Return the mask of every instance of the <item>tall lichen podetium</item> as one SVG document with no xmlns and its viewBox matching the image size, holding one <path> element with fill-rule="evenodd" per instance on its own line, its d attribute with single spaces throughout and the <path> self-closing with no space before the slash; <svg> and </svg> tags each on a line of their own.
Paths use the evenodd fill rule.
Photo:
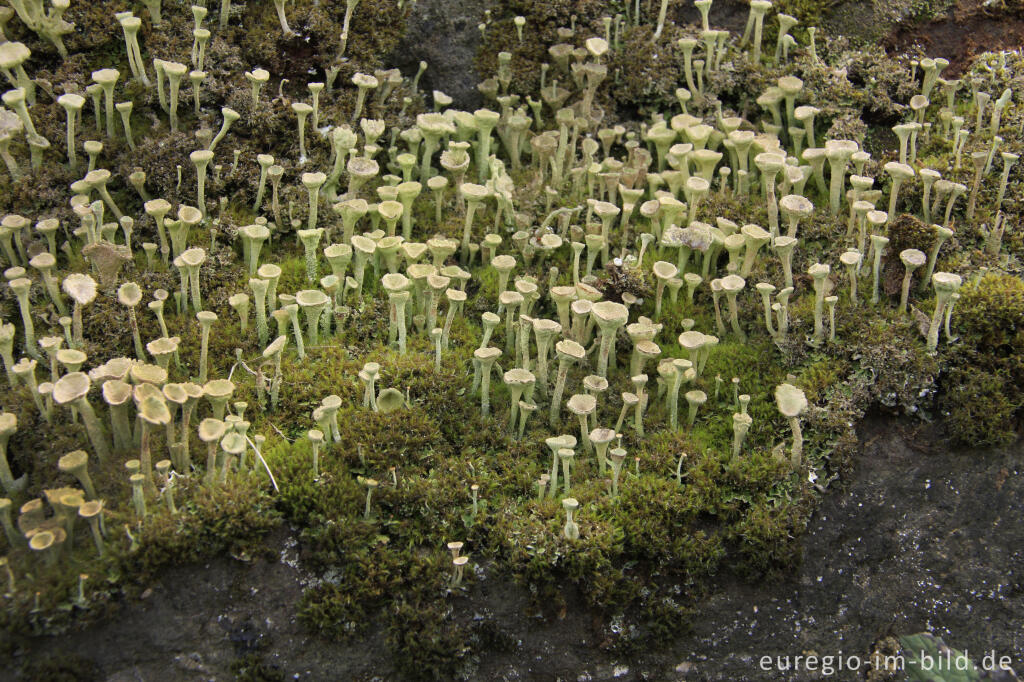
<svg viewBox="0 0 1024 682">
<path fill-rule="evenodd" d="M 360 0 L 346 0 L 346 8 L 343 20 L 342 31 L 340 37 L 340 46 L 338 56 L 343 57 L 346 51 L 349 38 L 349 30 L 351 18 Z"/>
</svg>

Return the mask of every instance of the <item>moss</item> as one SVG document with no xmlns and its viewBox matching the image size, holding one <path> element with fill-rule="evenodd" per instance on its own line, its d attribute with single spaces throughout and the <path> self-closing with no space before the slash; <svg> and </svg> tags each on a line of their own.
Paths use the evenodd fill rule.
<svg viewBox="0 0 1024 682">
<path fill-rule="evenodd" d="M 890 241 L 887 247 L 887 252 L 897 256 L 903 250 L 911 248 L 928 253 L 931 249 L 935 240 L 935 230 L 913 215 L 904 213 L 897 217 L 888 228 L 888 234 Z"/>
<path fill-rule="evenodd" d="M 909 23 L 924 23 L 930 21 L 956 7 L 956 0 L 912 0 L 909 7 L 906 22 Z"/>
<path fill-rule="evenodd" d="M 230 670 L 238 682 L 280 682 L 286 679 L 284 672 L 276 665 L 265 661 L 263 656 L 253 653 L 236 659 L 231 663 Z"/>
<path fill-rule="evenodd" d="M 180 514 L 171 514 L 163 508 L 149 516 L 144 528 L 135 531 L 141 544 L 140 551 L 122 555 L 123 570 L 139 577 L 150 576 L 163 566 L 192 562 L 226 552 L 236 556 L 253 556 L 260 552 L 264 535 L 279 524 L 279 517 L 273 508 L 272 499 L 256 476 L 241 475 L 230 477 L 226 484 L 212 491 L 202 487 L 194 480 L 181 483 L 175 495 L 182 501 Z M 119 527 L 118 522 L 130 522 L 129 516 L 114 512 L 109 521 Z"/>
<path fill-rule="evenodd" d="M 895 311 L 887 309 L 879 317 L 847 312 L 837 333 L 844 339 L 844 350 L 855 362 L 855 370 L 867 384 L 871 399 L 886 407 L 899 409 L 912 414 L 930 406 L 935 393 L 936 381 L 942 366 L 940 360 L 922 351 L 924 339 L 916 324 L 896 315 Z"/>
<path fill-rule="evenodd" d="M 777 575 L 799 563 L 802 551 L 796 537 L 802 534 L 808 518 L 807 511 L 798 504 L 783 501 L 777 505 L 752 505 L 740 522 L 731 528 L 731 538 L 738 543 L 738 550 L 742 561 L 739 565 L 739 570 L 753 576 Z"/>
<path fill-rule="evenodd" d="M 885 252 L 887 256 L 883 267 L 882 282 L 885 293 L 890 296 L 898 296 L 901 290 L 905 268 L 898 255 L 905 249 L 916 249 L 929 256 L 935 241 L 935 229 L 914 216 L 904 213 L 894 220 L 889 227 L 888 235 L 890 239 Z M 915 275 L 911 293 L 917 293 L 917 286 L 923 273 L 919 270 Z"/>
<path fill-rule="evenodd" d="M 834 0 L 779 0 L 774 7 L 777 12 L 787 14 L 798 19 L 801 23 L 792 31 L 798 35 L 802 35 L 799 29 L 809 27 L 820 27 L 830 7 L 834 4 Z"/>
<path fill-rule="evenodd" d="M 976 448 L 1007 445 L 1016 439 L 1014 416 L 1021 406 L 1020 390 L 1009 382 L 1006 377 L 968 366 L 963 368 L 952 368 L 943 379 L 943 394 L 940 404 L 948 433 L 956 442 Z"/>
<path fill-rule="evenodd" d="M 963 286 L 953 314 L 955 334 L 959 334 L 962 342 L 952 349 L 950 367 L 943 381 L 943 395 L 940 406 L 950 421 L 950 433 L 963 443 L 977 446 L 1005 444 L 1015 439 L 1014 426 L 1024 400 L 1024 329 L 1020 326 L 1024 315 L 1024 282 L 1011 275 L 990 273 Z"/>
<path fill-rule="evenodd" d="M 645 273 L 623 268 L 610 261 L 602 271 L 598 273 L 598 282 L 597 287 L 602 293 L 605 299 L 620 302 L 624 293 L 628 293 L 640 299 L 648 299 L 653 293 L 653 289 Z"/>
<path fill-rule="evenodd" d="M 413 553 L 390 551 L 385 543 L 372 537 L 366 547 L 352 543 L 340 548 L 338 555 L 345 557 L 332 571 L 335 582 L 325 582 L 305 591 L 299 606 L 300 617 L 318 631 L 337 637 L 347 637 L 365 632 L 383 610 L 395 607 L 401 600 L 431 592 L 438 597 L 443 589 L 444 580 L 449 575 L 447 567 L 442 564 L 438 553 L 428 558 L 418 557 Z"/>
<path fill-rule="evenodd" d="M 18 430 L 11 438 L 8 445 L 8 460 L 15 477 L 27 476 L 28 487 L 25 493 L 29 496 L 39 496 L 44 488 L 50 487 L 57 474 L 57 461 L 62 454 L 81 447 L 81 432 L 78 425 L 71 423 L 69 411 L 55 406 L 55 417 L 53 425 L 48 425 L 39 412 L 26 387 L 22 386 L 15 390 L 8 391 L 4 400 L 4 411 L 15 414 L 18 421 Z"/>
<path fill-rule="evenodd" d="M 989 273 L 974 281 L 969 281 L 960 291 L 960 299 L 953 310 L 957 328 L 965 343 L 980 355 L 979 359 L 992 365 L 1002 365 L 1014 372 L 1014 379 L 1024 378 L 1020 364 L 1024 348 L 1024 281 L 1017 277 L 1006 274 Z"/>
<path fill-rule="evenodd" d="M 621 49 L 615 52 L 609 68 L 611 102 L 619 116 L 631 118 L 644 118 L 656 111 L 678 111 L 678 104 L 673 92 L 685 82 L 683 62 L 674 46 L 676 40 L 684 36 L 683 30 L 675 25 L 668 24 L 657 44 L 652 39 L 655 26 L 644 24 L 638 27 L 624 28 Z"/>
<path fill-rule="evenodd" d="M 605 4 L 596 0 L 555 0 L 551 2 L 538 3 L 527 0 L 512 0 L 502 4 L 500 13 L 493 14 L 493 22 L 488 27 L 478 50 L 475 61 L 478 73 L 484 78 L 493 76 L 497 69 L 497 55 L 503 51 L 512 53 L 513 80 L 510 90 L 522 94 L 535 93 L 539 90 L 540 64 L 552 61 L 547 51 L 549 46 L 558 42 L 556 30 L 560 27 L 569 27 L 574 16 L 578 33 L 595 36 L 600 16 L 607 11 Z M 527 19 L 523 42 L 519 44 L 513 22 L 514 16 L 523 16 Z M 558 74 L 558 78 L 568 78 L 568 74 Z"/>
<path fill-rule="evenodd" d="M 638 479 L 627 479 L 620 487 L 620 497 L 613 503 L 609 501 L 600 505 L 601 513 L 622 528 L 626 551 L 653 560 L 666 563 L 676 560 L 683 556 L 699 554 L 693 551 L 699 539 L 683 534 L 676 538 L 670 538 L 665 535 L 665 530 L 673 525 L 684 526 L 693 523 L 699 509 L 698 496 L 689 494 L 673 480 L 664 477 L 642 476 Z M 706 559 L 694 557 L 691 565 L 696 567 L 706 563 Z M 638 513 L 640 508 L 644 508 L 644 513 Z"/>
<path fill-rule="evenodd" d="M 395 653 L 394 663 L 398 672 L 407 679 L 453 679 L 467 671 L 473 649 L 473 643 L 467 628 L 456 623 L 443 611 L 427 607 L 423 604 L 402 599 L 393 606 L 389 614 L 391 626 L 388 637 L 388 644 Z"/>
<path fill-rule="evenodd" d="M 49 568 L 36 566 L 27 574 L 18 575 L 18 592 L 8 597 L 7 606 L 0 614 L 0 629 L 14 642 L 27 635 L 56 634 L 109 616 L 126 597 L 144 591 L 160 570 L 168 566 L 200 561 L 225 553 L 244 559 L 263 555 L 263 537 L 280 522 L 265 487 L 256 476 L 231 476 L 226 484 L 213 491 L 201 487 L 189 479 L 179 478 L 175 492 L 179 514 L 170 514 L 165 507 L 152 501 L 145 525 L 140 526 L 130 508 L 111 501 L 129 498 L 130 491 L 119 462 L 106 469 L 91 472 L 107 502 L 104 513 L 108 532 L 105 557 L 97 557 L 91 541 L 81 534 L 74 547 L 74 554 L 65 560 L 78 569 L 70 572 L 64 563 Z M 8 555 L 15 570 L 29 562 L 28 548 L 15 548 Z M 95 577 L 86 583 L 84 605 L 75 602 L 78 571 Z M 88 660 L 68 664 L 85 666 L 75 679 L 90 679 Z M 128 541 L 126 529 L 139 545 L 133 551 Z M 164 444 L 155 438 L 154 453 Z M 45 679 L 28 675 L 27 679 Z M 79 524 L 80 534 L 85 524 Z"/>
<path fill-rule="evenodd" d="M 273 3 L 258 3 L 249 8 L 243 21 L 243 31 L 236 37 L 249 64 L 261 64 L 271 72 L 299 82 L 306 82 L 311 69 L 320 73 L 333 64 L 340 45 L 340 39 L 345 3 L 317 3 L 305 1 L 289 4 L 286 14 L 290 28 L 298 35 L 288 37 L 283 34 Z M 352 74 L 358 71 L 369 73 L 380 66 L 382 56 L 390 54 L 404 32 L 405 18 L 410 4 L 401 9 L 395 0 L 362 0 L 353 14 L 345 59 L 337 64 L 342 67 L 339 83 L 347 84 Z"/>
<path fill-rule="evenodd" d="M 819 403 L 825 396 L 827 391 L 843 379 L 849 369 L 849 364 L 844 358 L 826 357 L 816 357 L 804 367 L 801 370 L 798 376 L 798 384 L 804 390 L 810 403 Z"/>
<path fill-rule="evenodd" d="M 904 115 L 904 104 L 917 90 L 916 84 L 909 78 L 909 70 L 904 62 L 893 59 L 878 45 L 869 45 L 851 49 L 846 38 L 826 39 L 822 58 L 830 63 L 846 63 L 848 84 L 840 84 L 839 101 L 849 100 L 856 103 L 861 112 L 859 118 L 869 125 L 888 128 L 897 123 Z M 822 100 L 827 101 L 831 99 L 824 90 L 819 92 Z"/>
<path fill-rule="evenodd" d="M 38 681 L 57 682 L 98 682 L 106 678 L 102 670 L 94 660 L 71 653 L 64 652 L 60 656 L 50 657 L 36 657 L 28 660 L 18 673 L 20 679 L 32 682 Z"/>
<path fill-rule="evenodd" d="M 478 73 L 484 78 L 494 76 L 497 70 L 497 53 L 504 51 L 511 53 L 513 77 L 509 90 L 522 95 L 535 94 L 539 91 L 541 64 L 552 62 L 547 47 L 559 42 L 555 29 L 568 26 L 575 19 L 576 35 L 569 42 L 579 46 L 588 37 L 605 35 L 600 18 L 617 14 L 613 9 L 593 0 L 535 3 L 518 1 L 506 3 L 486 32 L 475 61 Z M 669 21 L 659 44 L 652 43 L 653 24 L 645 23 L 637 27 L 624 22 L 621 31 L 621 50 L 610 52 L 607 83 L 615 87 L 601 87 L 597 98 L 606 108 L 606 120 L 632 117 L 677 107 L 673 92 L 683 81 L 682 65 L 671 45 L 684 34 L 682 30 Z M 518 41 L 511 19 L 519 14 L 527 19 L 523 43 Z M 563 86 L 569 83 L 569 73 L 561 73 L 553 64 L 547 82 L 557 79 Z"/>
</svg>

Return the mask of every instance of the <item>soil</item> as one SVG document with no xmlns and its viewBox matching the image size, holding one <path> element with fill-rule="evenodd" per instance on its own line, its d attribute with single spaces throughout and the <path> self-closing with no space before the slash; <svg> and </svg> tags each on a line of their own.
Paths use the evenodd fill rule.
<svg viewBox="0 0 1024 682">
<path fill-rule="evenodd" d="M 494 655 L 481 661 L 474 680 L 820 680 L 820 673 L 763 672 L 759 657 L 806 654 L 858 656 L 865 661 L 876 642 L 889 635 L 931 630 L 955 647 L 973 652 L 977 661 L 988 650 L 1011 657 L 1019 670 L 1024 660 L 1019 614 L 1024 610 L 1024 527 L 1018 521 L 1024 513 L 1024 444 L 993 452 L 950 451 L 936 427 L 878 417 L 867 420 L 861 428 L 862 449 L 840 489 L 829 493 L 803 539 L 804 563 L 795 575 L 773 584 L 752 585 L 724 575 L 713 595 L 697 607 L 693 629 L 667 647 L 632 660 L 617 659 L 601 648 L 602 634 L 574 594 L 564 618 L 527 616 L 528 596 L 511 584 L 480 578 L 468 596 L 453 598 L 453 608 L 489 625 L 496 648 Z M 244 563 L 228 557 L 169 570 L 145 594 L 106 623 L 60 637 L 59 654 L 106 680 L 230 680 L 232 663 L 250 655 L 291 679 L 399 680 L 390 668 L 379 633 L 349 644 L 328 641 L 306 631 L 296 618 L 296 605 L 308 578 L 297 563 L 295 541 L 286 529 L 270 538 L 279 559 Z M 43 638 L 25 643 L 15 658 L 13 670 L 36 657 L 54 655 L 56 640 Z M 843 672 L 834 679 L 864 679 L 862 674 Z"/>
</svg>

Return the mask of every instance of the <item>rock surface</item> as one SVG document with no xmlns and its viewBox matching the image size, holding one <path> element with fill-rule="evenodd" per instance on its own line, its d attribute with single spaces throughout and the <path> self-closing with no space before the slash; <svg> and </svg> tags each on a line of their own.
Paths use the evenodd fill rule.
<svg viewBox="0 0 1024 682">
<path fill-rule="evenodd" d="M 481 0 L 467 0 L 456 2 L 449 0 L 419 0 L 407 21 L 405 35 L 390 59 L 386 60 L 407 74 L 415 74 L 420 61 L 426 61 L 429 67 L 420 80 L 420 90 L 427 94 L 437 89 L 453 98 L 454 106 L 470 111 L 479 107 L 481 98 L 475 86 L 481 79 L 476 72 L 474 61 L 481 39 L 477 26 L 484 18 L 484 11 L 491 4 Z"/>
</svg>

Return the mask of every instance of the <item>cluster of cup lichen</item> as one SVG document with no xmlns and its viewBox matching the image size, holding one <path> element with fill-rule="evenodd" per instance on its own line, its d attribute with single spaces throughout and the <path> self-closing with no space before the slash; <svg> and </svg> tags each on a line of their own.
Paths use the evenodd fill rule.
<svg viewBox="0 0 1024 682">
<path fill-rule="evenodd" d="M 370 20 L 365 5 L 302 7 L 299 21 L 282 1 L 258 16 L 297 55 L 303 34 L 344 26 L 308 83 L 241 60 L 238 8 L 159 8 L 109 16 L 124 32 L 116 56 L 83 73 L 66 63 L 44 79 L 37 54 L 61 47 L 60 1 L 16 13 L 31 31 L 0 44 L 0 63 L 10 83 L 0 117 L 6 212 L 0 224 L 5 271 L 0 346 L 6 379 L 0 422 L 0 515 L 8 544 L 1 564 L 7 631 L 48 631 L 100 614 L 119 592 L 144 583 L 159 566 L 224 551 L 250 557 L 282 515 L 299 533 L 301 568 L 317 577 L 299 609 L 320 631 L 357 636 L 382 614 L 401 670 L 442 675 L 469 665 L 494 633 L 462 608 L 478 581 L 514 578 L 532 589 L 539 610 L 558 613 L 567 583 L 583 585 L 587 606 L 639 624 L 609 640 L 623 652 L 678 629 L 715 573 L 774 574 L 798 561 L 800 532 L 819 497 L 854 453 L 853 424 L 876 402 L 922 414 L 938 406 L 979 443 L 1003 442 L 1020 405 L 1022 338 L 1016 154 L 1023 117 L 1011 83 L 1019 57 L 990 54 L 960 79 L 943 78 L 944 60 L 892 60 L 847 49 L 756 0 L 744 35 L 714 29 L 713 2 L 697 0 L 701 24 L 679 25 L 634 10 L 559 26 L 537 71 L 524 77 L 513 47 L 528 42 L 529 18 L 512 16 L 480 92 L 484 106 L 466 112 L 442 92 L 420 93 L 418 78 L 350 53 Z M 660 90 L 635 108 L 622 101 L 638 53 L 670 63 L 671 105 Z M 859 81 L 886 97 L 875 102 L 856 94 Z"/>
</svg>

